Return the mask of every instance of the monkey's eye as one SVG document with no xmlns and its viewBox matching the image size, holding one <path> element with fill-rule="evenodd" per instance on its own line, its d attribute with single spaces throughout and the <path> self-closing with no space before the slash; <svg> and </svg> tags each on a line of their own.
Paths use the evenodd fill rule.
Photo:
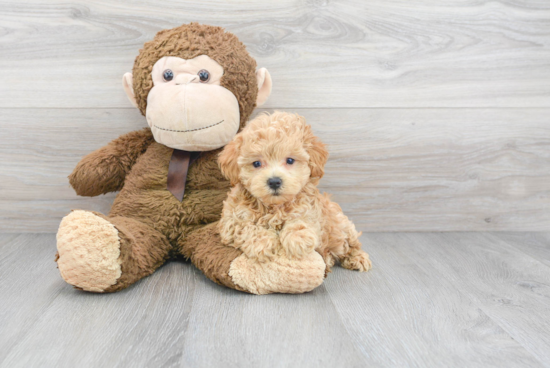
<svg viewBox="0 0 550 368">
<path fill-rule="evenodd" d="M 256 169 L 257 168 L 261 167 L 261 162 L 259 161 L 255 161 L 254 163 L 253 161 L 253 165 Z"/>
<path fill-rule="evenodd" d="M 292 158 L 287 158 L 286 163 L 289 165 L 291 165 L 296 161 Z"/>
<path fill-rule="evenodd" d="M 198 75 L 201 82 L 206 82 L 210 79 L 210 75 L 208 71 L 204 69 L 202 69 L 196 74 Z"/>
<path fill-rule="evenodd" d="M 168 69 L 163 72 L 163 77 L 165 81 L 170 81 L 172 80 L 174 76 L 172 70 Z"/>
</svg>

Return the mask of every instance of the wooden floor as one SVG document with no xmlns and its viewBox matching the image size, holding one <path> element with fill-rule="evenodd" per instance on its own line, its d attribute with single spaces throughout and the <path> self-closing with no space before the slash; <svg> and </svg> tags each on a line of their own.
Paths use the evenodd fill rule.
<svg viewBox="0 0 550 368">
<path fill-rule="evenodd" d="M 169 263 L 152 276 L 119 293 L 103 295 L 77 291 L 62 281 L 53 261 L 55 250 L 55 234 L 7 234 L 0 237 L 0 367 L 274 367 L 490 367 L 550 367 L 550 233 L 370 233 L 362 236 L 364 247 L 371 255 L 374 265 L 372 272 L 362 274 L 336 268 L 321 287 L 308 294 L 255 296 L 226 289 L 210 282 L 190 264 L 182 262 Z"/>
</svg>

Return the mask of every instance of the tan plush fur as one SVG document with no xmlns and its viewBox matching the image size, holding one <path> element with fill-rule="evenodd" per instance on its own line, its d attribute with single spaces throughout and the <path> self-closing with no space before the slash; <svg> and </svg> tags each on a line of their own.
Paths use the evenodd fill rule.
<svg viewBox="0 0 550 368">
<path fill-rule="evenodd" d="M 370 270 L 371 264 L 368 254 L 361 250 L 359 235 L 351 221 L 344 215 L 339 205 L 331 201 L 328 195 L 320 193 L 316 185 L 324 173 L 323 169 L 328 157 L 327 149 L 314 135 L 302 116 L 279 112 L 271 115 L 261 115 L 249 123 L 221 153 L 219 160 L 222 172 L 235 184 L 225 202 L 219 226 L 221 238 L 224 243 L 239 249 L 249 258 L 265 261 L 273 260 L 283 256 L 292 259 L 302 259 L 315 250 L 321 254 L 329 269 L 338 260 L 344 268 L 362 271 Z M 269 178 L 279 178 L 283 183 L 276 191 L 268 185 Z M 260 163 L 259 168 L 253 163 Z"/>
<path fill-rule="evenodd" d="M 303 258 L 299 260 L 289 258 L 285 256 L 275 257 L 271 262 L 263 262 L 256 258 L 250 258 L 243 254 L 234 260 L 231 264 L 229 274 L 235 284 L 252 293 L 257 294 L 280 293 L 303 293 L 311 290 L 322 284 L 325 274 L 326 265 L 322 257 L 316 252 L 311 252 Z"/>
<path fill-rule="evenodd" d="M 101 292 L 115 284 L 120 277 L 122 272 L 119 258 L 120 254 L 120 241 L 117 229 L 108 221 L 90 212 L 77 210 L 65 217 L 61 223 L 57 235 L 57 251 L 65 255 L 57 261 L 63 278 L 70 284 L 86 291 Z M 90 232 L 93 227 L 94 231 Z"/>
</svg>

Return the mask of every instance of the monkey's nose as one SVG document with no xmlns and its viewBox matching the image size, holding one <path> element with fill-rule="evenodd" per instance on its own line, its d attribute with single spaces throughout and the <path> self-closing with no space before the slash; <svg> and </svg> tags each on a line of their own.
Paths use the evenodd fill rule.
<svg viewBox="0 0 550 368">
<path fill-rule="evenodd" d="M 185 85 L 196 81 L 197 79 L 198 81 L 198 75 L 185 74 L 183 73 L 181 74 L 179 74 L 176 78 L 176 85 Z"/>
<path fill-rule="evenodd" d="M 271 189 L 276 190 L 280 188 L 282 184 L 282 179 L 278 177 L 271 177 L 273 178 L 269 178 L 267 182 L 268 185 Z"/>
</svg>

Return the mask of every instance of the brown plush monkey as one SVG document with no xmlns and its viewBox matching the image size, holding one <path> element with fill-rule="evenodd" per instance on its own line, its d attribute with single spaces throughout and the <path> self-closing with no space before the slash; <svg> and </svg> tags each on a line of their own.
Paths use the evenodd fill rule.
<svg viewBox="0 0 550 368">
<path fill-rule="evenodd" d="M 217 164 L 218 153 L 244 126 L 256 105 L 261 105 L 271 93 L 271 78 L 266 69 L 256 70 L 256 63 L 236 36 L 217 27 L 193 23 L 159 32 L 152 41 L 146 43 L 135 60 L 133 72 L 123 75 L 123 86 L 131 102 L 145 115 L 150 128 L 126 134 L 83 158 L 69 177 L 71 185 L 80 196 L 94 196 L 119 190 L 109 216 L 82 210 L 74 210 L 62 220 L 57 236 L 57 263 L 63 280 L 76 287 L 91 292 L 113 292 L 123 289 L 153 272 L 170 258 L 182 255 L 192 261 L 208 278 L 221 285 L 249 292 L 249 286 L 257 281 L 270 287 L 269 292 L 293 292 L 286 287 L 289 283 L 301 285 L 300 292 L 311 290 L 323 282 L 325 266 L 320 257 L 290 267 L 288 263 L 275 261 L 266 268 L 243 255 L 240 250 L 222 245 L 216 228 L 229 187 Z M 230 274 L 239 274 L 240 280 L 247 279 L 245 283 L 234 282 Z"/>
</svg>

